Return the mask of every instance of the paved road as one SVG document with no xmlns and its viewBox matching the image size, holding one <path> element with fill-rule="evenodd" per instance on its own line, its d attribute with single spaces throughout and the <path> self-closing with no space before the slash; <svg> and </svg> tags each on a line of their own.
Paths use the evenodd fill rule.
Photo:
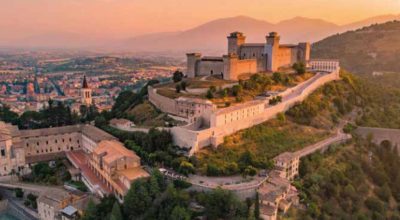
<svg viewBox="0 0 400 220">
<path fill-rule="evenodd" d="M 23 200 L 14 197 L 14 192 L 12 191 L 7 190 L 3 189 L 0 189 L 2 196 L 8 200 L 9 204 L 10 205 L 14 207 L 15 211 L 19 213 L 19 215 L 25 216 L 28 219 L 39 219 L 39 217 L 37 211 L 31 208 L 27 207 L 23 204 Z M 8 207 L 11 208 L 13 207 Z"/>
</svg>

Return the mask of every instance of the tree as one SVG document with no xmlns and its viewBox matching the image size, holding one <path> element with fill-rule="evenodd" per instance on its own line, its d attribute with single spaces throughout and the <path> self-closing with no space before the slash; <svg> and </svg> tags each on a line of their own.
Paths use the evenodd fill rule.
<svg viewBox="0 0 400 220">
<path fill-rule="evenodd" d="M 123 220 L 122 212 L 121 211 L 118 201 L 115 201 L 115 202 L 112 209 L 111 213 L 110 220 Z"/>
<path fill-rule="evenodd" d="M 24 194 L 23 190 L 20 188 L 16 188 L 15 191 L 15 196 L 18 198 L 23 198 Z"/>
<path fill-rule="evenodd" d="M 215 97 L 214 96 L 210 88 L 207 92 L 206 97 L 207 99 L 211 99 Z"/>
<path fill-rule="evenodd" d="M 183 80 L 180 84 L 182 90 L 186 91 L 187 83 L 184 81 Z"/>
<path fill-rule="evenodd" d="M 90 199 L 82 217 L 81 220 L 97 220 L 96 212 L 97 212 L 96 206 L 92 199 Z"/>
<path fill-rule="evenodd" d="M 181 85 L 179 84 L 177 84 L 175 88 L 176 88 L 176 93 L 180 93 L 182 88 L 181 89 Z"/>
<path fill-rule="evenodd" d="M 230 191 L 228 191 L 218 188 L 211 192 L 206 194 L 205 209 L 205 213 L 208 219 L 234 219 L 240 217 L 240 216 L 245 217 L 246 215 L 246 208 L 245 204 L 240 202 L 236 196 Z"/>
<path fill-rule="evenodd" d="M 287 121 L 286 120 L 285 114 L 281 112 L 282 113 L 278 113 L 277 116 L 278 121 L 283 122 Z"/>
<path fill-rule="evenodd" d="M 281 83 L 282 81 L 282 74 L 279 72 L 274 72 L 272 78 L 272 80 L 276 83 Z"/>
<path fill-rule="evenodd" d="M 149 194 L 147 187 L 147 182 L 143 179 L 138 179 L 132 183 L 131 187 L 128 192 L 124 199 L 124 209 L 125 215 L 130 218 L 128 219 L 133 219 L 145 213 L 145 212 L 151 205 L 152 200 Z"/>
<path fill-rule="evenodd" d="M 257 219 L 261 218 L 260 217 L 260 206 L 259 195 L 257 191 L 256 195 L 255 200 L 254 217 Z"/>
<path fill-rule="evenodd" d="M 180 82 L 183 78 L 184 75 L 183 74 L 181 71 L 178 70 L 173 73 L 173 77 L 172 78 L 174 82 Z"/>
<path fill-rule="evenodd" d="M 100 128 L 107 125 L 107 120 L 103 117 L 105 116 L 99 115 L 101 116 L 97 116 L 95 119 L 95 126 Z"/>
<path fill-rule="evenodd" d="M 306 72 L 306 68 L 304 63 L 302 62 L 297 62 L 299 63 L 294 63 L 292 67 L 296 72 L 298 74 L 304 74 Z"/>
<path fill-rule="evenodd" d="M 232 94 L 237 97 L 238 96 L 242 93 L 243 87 L 240 85 L 236 85 L 232 87 Z"/>
<path fill-rule="evenodd" d="M 180 206 L 175 206 L 173 210 L 172 211 L 170 218 L 172 220 L 190 220 L 191 216 L 189 212 L 184 208 Z"/>
</svg>

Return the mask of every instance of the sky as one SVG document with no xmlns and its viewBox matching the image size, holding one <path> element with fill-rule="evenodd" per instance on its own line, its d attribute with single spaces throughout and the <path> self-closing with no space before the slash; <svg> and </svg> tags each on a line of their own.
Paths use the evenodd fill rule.
<svg viewBox="0 0 400 220">
<path fill-rule="evenodd" d="M 0 0 L 0 35 L 14 37 L 56 32 L 75 33 L 82 33 L 100 37 L 119 38 L 157 32 L 167 32 L 187 29 L 214 19 L 243 15 L 272 22 L 276 22 L 298 16 L 323 19 L 338 24 L 345 24 L 373 16 L 385 14 L 400 14 L 400 0 Z"/>
</svg>

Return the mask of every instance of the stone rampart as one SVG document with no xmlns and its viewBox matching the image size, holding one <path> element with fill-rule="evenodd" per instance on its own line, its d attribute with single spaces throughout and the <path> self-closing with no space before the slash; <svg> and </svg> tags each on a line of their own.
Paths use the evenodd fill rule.
<svg viewBox="0 0 400 220">
<path fill-rule="evenodd" d="M 176 101 L 167 97 L 160 95 L 157 93 L 157 89 L 150 86 L 148 86 L 148 97 L 149 101 L 159 109 L 164 112 L 172 114 L 177 115 L 176 105 Z"/>
<path fill-rule="evenodd" d="M 176 127 L 171 130 L 175 143 L 180 146 L 188 148 L 192 148 L 189 154 L 192 154 L 203 147 L 211 145 L 216 146 L 222 143 L 225 136 L 232 134 L 236 132 L 262 123 L 275 117 L 279 113 L 286 111 L 298 102 L 301 102 L 307 98 L 310 94 L 321 86 L 328 82 L 339 79 L 338 72 L 333 72 L 329 74 L 318 75 L 295 87 L 289 89 L 290 92 L 285 91 L 283 98 L 283 102 L 277 104 L 273 106 L 267 106 L 263 112 L 254 116 L 241 119 L 225 125 L 197 131 L 188 129 L 184 127 Z"/>
</svg>

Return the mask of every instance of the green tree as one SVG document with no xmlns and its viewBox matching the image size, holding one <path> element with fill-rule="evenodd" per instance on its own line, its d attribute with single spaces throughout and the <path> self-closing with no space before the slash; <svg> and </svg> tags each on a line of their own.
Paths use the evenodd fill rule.
<svg viewBox="0 0 400 220">
<path fill-rule="evenodd" d="M 256 195 L 255 200 L 254 217 L 257 219 L 261 218 L 260 217 L 260 206 L 259 202 L 260 204 L 259 195 L 257 191 Z"/>
<path fill-rule="evenodd" d="M 212 92 L 210 88 L 207 92 L 206 97 L 207 99 L 211 99 L 214 98 L 213 92 Z"/>
<path fill-rule="evenodd" d="M 232 87 L 232 94 L 237 97 L 238 96 L 242 93 L 243 89 L 243 87 L 239 84 L 240 85 L 236 85 Z"/>
<path fill-rule="evenodd" d="M 274 72 L 272 78 L 272 80 L 276 83 L 281 83 L 283 78 L 281 73 L 279 72 Z"/>
<path fill-rule="evenodd" d="M 306 72 L 306 68 L 304 63 L 302 62 L 297 62 L 299 63 L 294 63 L 292 67 L 296 72 L 298 74 L 304 74 Z"/>
<path fill-rule="evenodd" d="M 133 219 L 145 213 L 145 212 L 151 205 L 152 200 L 149 194 L 147 187 L 147 183 L 144 179 L 140 179 L 133 182 L 124 200 L 124 211 L 125 215 L 129 217 L 129 219 Z"/>
<path fill-rule="evenodd" d="M 101 128 L 107 125 L 107 121 L 104 116 L 100 115 L 96 117 L 95 120 L 95 126 Z"/>
<path fill-rule="evenodd" d="M 97 211 L 95 203 L 90 199 L 82 217 L 81 216 L 81 220 L 97 220 Z"/>
<path fill-rule="evenodd" d="M 188 210 L 180 206 L 175 206 L 173 210 L 172 211 L 170 218 L 172 220 L 190 220 L 191 216 Z"/>
<path fill-rule="evenodd" d="M 120 206 L 118 202 L 119 201 L 116 201 L 113 206 L 111 213 L 110 220 L 122 220 L 124 219 L 121 211 Z"/>
</svg>

